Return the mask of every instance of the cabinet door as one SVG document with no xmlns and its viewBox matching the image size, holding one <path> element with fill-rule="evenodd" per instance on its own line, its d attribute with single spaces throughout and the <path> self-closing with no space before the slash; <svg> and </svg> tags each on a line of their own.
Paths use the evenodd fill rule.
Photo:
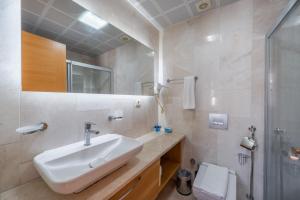
<svg viewBox="0 0 300 200">
<path fill-rule="evenodd" d="M 129 183 L 115 195 L 110 199 L 112 200 L 154 200 L 158 194 L 159 190 L 159 174 L 160 162 L 158 161 L 149 167 L 144 171 L 137 177 Z"/>
<path fill-rule="evenodd" d="M 36 91 L 59 92 L 67 92 L 67 79 L 66 56 L 66 45 L 57 42 L 23 31 L 22 34 L 22 91 Z"/>
</svg>

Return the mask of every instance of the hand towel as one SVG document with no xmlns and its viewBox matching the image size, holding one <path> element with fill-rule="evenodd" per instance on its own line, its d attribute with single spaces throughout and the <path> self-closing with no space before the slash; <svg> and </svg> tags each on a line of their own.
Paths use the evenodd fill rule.
<svg viewBox="0 0 300 200">
<path fill-rule="evenodd" d="M 200 186 L 200 190 L 201 196 L 203 199 L 212 200 L 224 200 L 226 199 L 228 183 L 229 176 L 229 172 L 227 168 L 214 165 L 210 164 L 207 169 L 202 181 L 201 180 Z"/>
<path fill-rule="evenodd" d="M 187 76 L 189 77 L 184 77 L 184 81 L 183 96 L 183 109 L 195 109 L 195 77 L 193 76 Z"/>
</svg>

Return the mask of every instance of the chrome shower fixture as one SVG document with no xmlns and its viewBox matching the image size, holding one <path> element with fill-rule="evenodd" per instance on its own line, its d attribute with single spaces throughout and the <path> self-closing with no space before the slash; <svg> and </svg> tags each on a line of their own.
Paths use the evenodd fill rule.
<svg viewBox="0 0 300 200">
<path fill-rule="evenodd" d="M 251 151 L 255 150 L 256 144 L 256 140 L 255 142 L 254 138 L 250 137 L 244 137 L 241 142 L 240 146 L 246 148 L 246 149 Z"/>
<path fill-rule="evenodd" d="M 250 155 L 251 160 L 251 164 L 250 179 L 250 191 L 247 195 L 246 193 L 246 198 L 249 200 L 254 200 L 253 190 L 254 176 L 254 153 L 257 146 L 255 137 L 256 127 L 252 125 L 248 128 L 248 129 L 250 133 L 250 136 L 246 137 L 243 138 L 240 145 L 241 147 L 246 148 L 246 149 L 251 151 L 251 157 Z M 244 156 L 241 155 L 239 155 L 239 159 L 240 157 L 243 159 L 242 157 Z M 240 161 L 244 164 L 246 163 L 243 163 L 243 160 Z M 246 158 L 245 159 L 246 161 Z"/>
<path fill-rule="evenodd" d="M 255 136 L 256 127 L 252 126 L 251 126 L 247 129 L 249 130 L 251 135 L 243 138 L 240 144 L 240 146 L 246 148 L 247 150 L 254 151 L 257 145 L 256 143 Z"/>
<path fill-rule="evenodd" d="M 252 137 L 254 138 L 254 135 L 256 131 L 256 127 L 252 125 L 247 129 L 250 131 Z"/>
</svg>

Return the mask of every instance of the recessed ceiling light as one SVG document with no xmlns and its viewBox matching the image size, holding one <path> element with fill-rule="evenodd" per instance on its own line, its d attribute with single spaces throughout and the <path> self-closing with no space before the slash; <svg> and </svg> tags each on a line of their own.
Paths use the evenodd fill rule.
<svg viewBox="0 0 300 200">
<path fill-rule="evenodd" d="M 122 35 L 120 38 L 121 41 L 126 42 L 130 41 L 130 37 L 126 35 Z"/>
<path fill-rule="evenodd" d="M 209 0 L 200 0 L 195 4 L 196 6 L 196 8 L 198 12 L 202 12 L 207 10 L 211 8 L 211 1 Z"/>
<path fill-rule="evenodd" d="M 89 26 L 93 27 L 93 28 L 98 30 L 99 29 L 108 24 L 109 23 L 100 18 L 88 11 L 85 12 L 80 16 L 78 20 L 81 22 L 82 22 Z"/>
<path fill-rule="evenodd" d="M 199 9 L 201 9 L 202 10 L 207 8 L 208 7 L 208 3 L 204 3 L 199 5 Z"/>
</svg>

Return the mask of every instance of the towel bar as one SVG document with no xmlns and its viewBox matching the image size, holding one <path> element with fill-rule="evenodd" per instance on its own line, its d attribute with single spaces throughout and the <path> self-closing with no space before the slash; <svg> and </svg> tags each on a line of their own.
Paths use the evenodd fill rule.
<svg viewBox="0 0 300 200">
<path fill-rule="evenodd" d="M 48 124 L 44 122 L 42 122 L 40 123 L 28 126 L 21 127 L 17 129 L 16 128 L 16 132 L 24 135 L 36 133 L 35 132 L 45 131 L 48 127 Z"/>
<path fill-rule="evenodd" d="M 175 79 L 167 79 L 167 83 L 169 83 L 173 81 L 181 81 L 185 79 L 182 78 L 179 78 Z M 198 78 L 197 75 L 196 77 L 195 75 L 195 82 Z"/>
</svg>

